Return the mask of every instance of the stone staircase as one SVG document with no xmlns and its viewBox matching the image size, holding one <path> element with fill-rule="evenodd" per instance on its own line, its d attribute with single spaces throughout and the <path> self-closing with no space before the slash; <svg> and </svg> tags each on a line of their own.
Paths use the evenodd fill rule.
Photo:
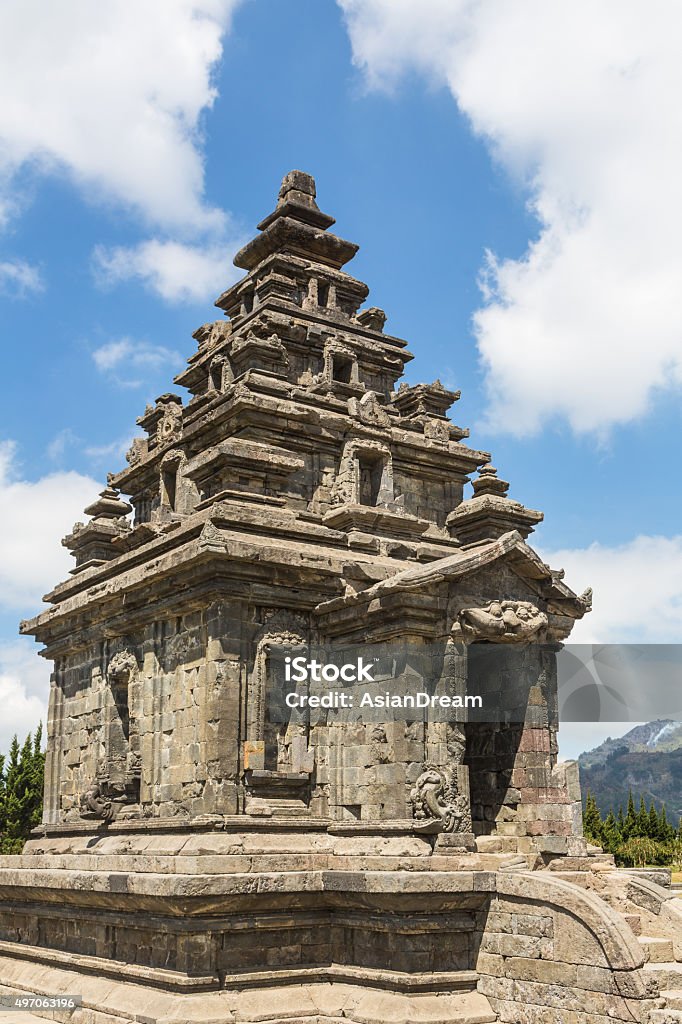
<svg viewBox="0 0 682 1024">
<path fill-rule="evenodd" d="M 660 888 L 653 883 L 644 884 L 632 878 L 627 886 L 625 896 L 630 911 L 623 914 L 644 951 L 645 959 L 644 974 L 656 984 L 662 1006 L 650 1012 L 650 1024 L 682 1024 L 682 947 L 682 902 L 668 891 L 655 892 Z M 670 913 L 663 912 L 667 903 L 671 903 Z"/>
<path fill-rule="evenodd" d="M 674 945 L 672 939 L 649 936 L 638 936 L 638 940 L 646 952 L 648 958 L 644 968 L 645 974 L 656 984 L 663 1006 L 650 1012 L 650 1024 L 682 1024 L 682 963 L 674 958 Z"/>
<path fill-rule="evenodd" d="M 643 972 L 652 983 L 652 991 L 658 994 L 660 1006 L 650 1011 L 648 1024 L 682 1024 L 682 899 L 675 891 L 660 886 L 644 877 L 618 870 L 603 859 L 593 861 L 590 871 L 580 865 L 573 865 L 572 870 L 562 871 L 558 861 L 548 866 L 556 876 L 594 891 L 622 916 L 642 948 L 645 961 Z"/>
</svg>

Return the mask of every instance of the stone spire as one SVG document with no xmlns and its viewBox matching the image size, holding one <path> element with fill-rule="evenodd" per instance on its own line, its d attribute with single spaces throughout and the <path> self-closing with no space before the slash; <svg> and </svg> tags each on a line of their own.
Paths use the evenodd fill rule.
<svg viewBox="0 0 682 1024">
<path fill-rule="evenodd" d="M 338 270 L 357 253 L 359 246 L 326 231 L 335 222 L 334 218 L 320 211 L 316 201 L 316 189 L 314 177 L 301 171 L 295 170 L 288 173 L 283 180 L 275 210 L 257 225 L 261 233 L 245 245 L 235 256 L 234 262 L 237 267 L 250 271 L 274 253 L 287 253 L 293 256 L 304 255 L 317 262 Z M 220 298 L 217 304 L 223 308 Z"/>
<path fill-rule="evenodd" d="M 335 219 L 331 216 L 320 211 L 316 201 L 316 188 L 315 179 L 305 172 L 298 170 L 291 170 L 283 179 L 275 211 L 262 220 L 258 226 L 259 230 L 263 231 L 277 219 L 287 216 L 325 230 L 335 223 Z"/>
<path fill-rule="evenodd" d="M 460 396 L 440 383 L 396 386 L 411 355 L 404 340 L 385 332 L 386 314 L 377 306 L 361 309 L 369 288 L 344 269 L 359 247 L 329 231 L 335 219 L 319 209 L 314 177 L 294 169 L 283 178 L 274 210 L 259 223 L 257 235 L 237 253 L 234 263 L 248 273 L 216 300 L 228 318 L 200 326 L 194 335 L 199 347 L 175 382 L 189 389 L 193 396 L 185 408 L 176 394 L 162 395 L 137 422 L 148 435 L 135 441 L 127 457 L 130 467 L 113 480 L 130 495 L 136 511 L 134 536 L 118 542 L 119 551 L 146 542 L 154 530 L 170 528 L 187 517 L 219 504 L 224 514 L 254 515 L 254 507 L 281 508 L 347 534 L 351 545 L 425 559 L 439 557 L 458 542 L 446 531 L 446 516 L 460 503 L 468 476 L 489 459 L 489 455 L 458 443 L 469 433 L 447 420 L 447 410 Z"/>
</svg>

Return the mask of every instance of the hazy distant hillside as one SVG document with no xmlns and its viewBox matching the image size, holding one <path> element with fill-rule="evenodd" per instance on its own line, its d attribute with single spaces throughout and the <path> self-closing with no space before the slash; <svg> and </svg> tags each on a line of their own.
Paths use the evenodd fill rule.
<svg viewBox="0 0 682 1024">
<path fill-rule="evenodd" d="M 682 723 L 662 720 L 636 727 L 618 739 L 608 739 L 593 750 L 581 754 L 579 758 L 583 798 L 588 790 L 593 793 L 602 815 L 606 815 L 611 806 L 616 812 L 620 803 L 625 810 L 630 788 L 638 805 L 640 796 L 644 796 L 647 807 L 653 798 L 658 810 L 665 804 L 669 820 L 676 824 L 682 814 Z"/>
</svg>

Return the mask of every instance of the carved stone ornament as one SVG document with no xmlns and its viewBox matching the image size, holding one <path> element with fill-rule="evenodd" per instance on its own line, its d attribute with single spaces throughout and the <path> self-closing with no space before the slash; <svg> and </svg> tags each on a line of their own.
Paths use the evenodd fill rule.
<svg viewBox="0 0 682 1024">
<path fill-rule="evenodd" d="M 450 425 L 448 421 L 435 418 L 436 417 L 425 417 L 424 422 L 424 436 L 428 439 L 440 443 L 445 443 L 449 441 L 450 435 Z"/>
<path fill-rule="evenodd" d="M 507 642 L 523 639 L 533 636 L 548 625 L 547 616 L 532 603 L 527 601 L 504 600 L 491 602 L 485 606 L 478 608 L 466 608 L 459 611 L 458 621 L 463 633 L 472 637 Z"/>
<path fill-rule="evenodd" d="M 134 466 L 140 463 L 148 454 L 148 438 L 134 438 L 130 447 L 126 453 L 126 459 L 130 466 Z"/>
<path fill-rule="evenodd" d="M 205 325 L 199 344 L 209 349 L 216 347 L 225 341 L 231 334 L 231 325 L 228 321 L 220 320 Z"/>
<path fill-rule="evenodd" d="M 412 805 L 415 830 L 426 833 L 451 832 L 469 832 L 471 828 L 470 814 L 466 796 L 458 793 L 454 775 L 446 769 L 426 764 L 422 773 L 417 779 L 409 795 Z"/>
<path fill-rule="evenodd" d="M 91 819 L 100 819 L 106 821 L 110 821 L 113 816 L 113 806 L 112 801 L 104 797 L 101 787 L 99 782 L 93 782 L 81 797 L 80 804 L 80 814 L 82 818 Z"/>
<path fill-rule="evenodd" d="M 129 752 L 127 756 L 126 775 L 126 782 L 136 780 L 141 777 L 141 755 L 140 751 L 134 750 Z"/>
<path fill-rule="evenodd" d="M 219 552 L 226 552 L 228 549 L 227 543 L 223 534 L 209 518 L 204 525 L 198 540 L 199 547 L 204 550 Z"/>
<path fill-rule="evenodd" d="M 352 397 L 349 401 L 349 413 L 361 422 L 369 426 L 386 427 L 390 426 L 390 418 L 388 414 L 379 402 L 376 392 L 369 391 L 359 400 Z"/>
<path fill-rule="evenodd" d="M 159 444 L 163 444 L 181 439 L 182 433 L 182 407 L 175 403 L 165 405 L 163 413 L 157 425 L 156 439 Z"/>
<path fill-rule="evenodd" d="M 115 654 L 109 663 L 107 670 L 107 677 L 110 684 L 119 686 L 128 684 L 130 680 L 138 671 L 138 664 L 135 656 L 130 650 L 123 650 Z"/>
</svg>

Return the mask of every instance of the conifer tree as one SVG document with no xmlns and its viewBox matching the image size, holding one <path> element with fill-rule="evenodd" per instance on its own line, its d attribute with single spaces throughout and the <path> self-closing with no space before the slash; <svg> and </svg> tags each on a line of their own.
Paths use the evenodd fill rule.
<svg viewBox="0 0 682 1024">
<path fill-rule="evenodd" d="M 45 764 L 45 754 L 42 749 L 42 722 L 40 722 L 34 736 L 31 763 L 31 790 L 32 796 L 29 827 L 31 830 L 41 823 L 42 819 Z"/>
<path fill-rule="evenodd" d="M 5 783 L 5 820 L 1 846 L 3 854 L 16 852 L 16 843 L 19 826 L 19 812 L 16 791 L 16 786 L 19 769 L 21 752 L 16 734 L 11 741 Z"/>
<path fill-rule="evenodd" d="M 639 810 L 637 816 L 637 835 L 640 837 L 649 837 L 649 813 L 647 810 L 643 796 L 641 796 Z"/>
<path fill-rule="evenodd" d="M 5 789 L 5 756 L 0 754 L 0 849 L 1 847 L 1 841 L 4 834 L 6 822 Z"/>
<path fill-rule="evenodd" d="M 648 836 L 653 839 L 658 840 L 660 830 L 659 817 L 653 800 L 652 800 L 649 812 Z"/>
<path fill-rule="evenodd" d="M 602 831 L 603 841 L 602 845 L 606 853 L 616 853 L 622 841 L 622 837 L 617 818 L 614 815 L 611 808 L 604 823 Z"/>
<path fill-rule="evenodd" d="M 637 814 L 635 808 L 632 791 L 630 788 L 628 799 L 627 810 L 621 830 L 622 835 L 624 842 L 637 835 Z"/>
<path fill-rule="evenodd" d="M 0 853 L 19 853 L 32 830 L 41 821 L 42 809 L 44 766 L 44 755 L 41 750 L 42 738 L 42 726 L 38 726 L 34 737 L 29 734 L 20 749 L 16 734 L 12 741 L 5 771 L 5 758 L 0 759 Z"/>
<path fill-rule="evenodd" d="M 584 834 L 587 839 L 598 843 L 601 842 L 601 837 L 603 824 L 599 810 L 594 797 L 588 789 L 586 799 L 585 808 L 583 816 L 583 828 Z"/>
<path fill-rule="evenodd" d="M 659 827 L 658 838 L 659 842 L 670 842 L 674 839 L 675 830 L 670 824 L 667 819 L 667 814 L 665 805 L 663 803 L 659 817 Z"/>
</svg>

